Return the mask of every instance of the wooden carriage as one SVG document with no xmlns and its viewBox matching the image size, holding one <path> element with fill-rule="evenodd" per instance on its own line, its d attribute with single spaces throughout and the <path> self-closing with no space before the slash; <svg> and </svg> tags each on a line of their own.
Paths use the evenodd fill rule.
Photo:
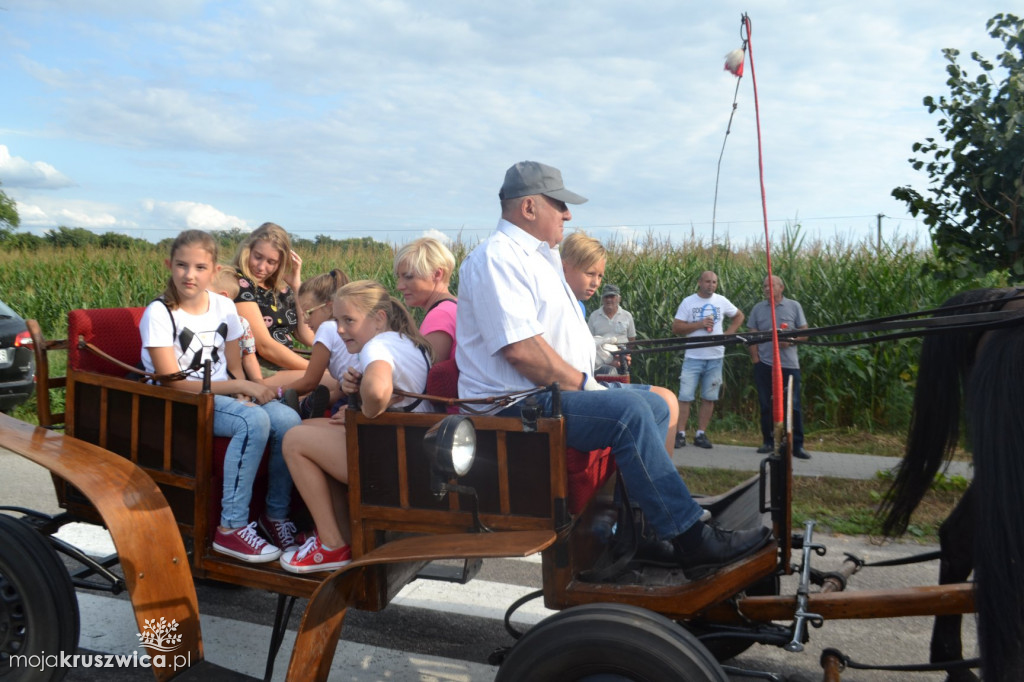
<svg viewBox="0 0 1024 682">
<path fill-rule="evenodd" d="M 851 595 L 811 595 L 799 604 L 778 595 L 777 575 L 792 571 L 789 519 L 790 461 L 778 455 L 765 459 L 761 474 L 719 498 L 702 500 L 726 528 L 771 523 L 779 541 L 701 580 L 688 582 L 677 569 L 648 567 L 635 580 L 595 580 L 593 568 L 606 554 L 606 535 L 596 529 L 610 518 L 629 524 L 614 499 L 614 466 L 607 450 L 584 453 L 565 448 L 565 422 L 561 416 L 530 418 L 472 416 L 477 445 L 474 466 L 441 496 L 432 489 L 433 470 L 423 444 L 427 431 L 448 417 L 443 413 L 387 413 L 371 420 L 351 408 L 346 416 L 353 563 L 332 574 L 290 574 L 276 563 L 250 564 L 212 552 L 212 532 L 219 516 L 223 443 L 211 433 L 213 398 L 125 378 L 126 369 L 139 361 L 138 308 L 70 311 L 67 341 L 48 341 L 34 321 L 28 322 L 37 354 L 40 427 L 35 429 L 6 418 L 0 421 L 1 444 L 51 469 L 64 516 L 52 525 L 80 519 L 106 525 L 112 534 L 140 627 L 148 617 L 177 614 L 196 664 L 204 659 L 196 600 L 189 575 L 278 592 L 280 622 L 285 598 L 310 597 L 292 656 L 288 679 L 325 679 L 347 609 L 380 610 L 412 579 L 440 576 L 427 565 L 438 558 L 464 561 L 458 580 L 471 579 L 480 559 L 541 553 L 545 606 L 558 610 L 586 607 L 656 614 L 674 629 L 672 622 L 733 625 L 793 618 L 802 623 L 801 610 L 825 616 L 880 617 L 875 607 L 859 607 Z M 455 367 L 441 362 L 431 373 L 430 391 L 450 396 Z M 920 594 L 899 615 L 936 613 L 929 594 Z M 696 639 L 677 644 L 684 658 L 703 661 L 709 655 Z M 66 377 L 50 376 L 51 353 L 67 351 Z M 960 593 L 943 607 L 950 613 L 970 610 L 969 598 Z M 65 388 L 65 412 L 54 412 L 51 390 Z M 743 591 L 766 581 L 775 586 L 755 597 Z M 580 628 L 569 618 L 554 621 L 552 628 Z M 146 537 L 140 537 L 138 518 L 146 510 Z M 253 494 L 255 519 L 262 494 L 258 488 Z M 794 642 L 807 634 L 794 626 Z M 759 640 L 753 633 L 739 651 Z M 159 680 L 171 674 L 153 669 Z"/>
</svg>

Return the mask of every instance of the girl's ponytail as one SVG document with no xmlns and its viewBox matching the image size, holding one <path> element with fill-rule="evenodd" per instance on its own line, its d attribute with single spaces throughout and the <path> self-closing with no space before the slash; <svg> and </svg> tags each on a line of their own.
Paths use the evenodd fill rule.
<svg viewBox="0 0 1024 682">
<path fill-rule="evenodd" d="M 416 346 L 425 351 L 433 364 L 437 360 L 433 356 L 433 349 L 424 336 L 420 332 L 414 319 L 404 303 L 393 296 L 389 296 L 391 308 L 388 312 L 388 318 L 391 329 L 409 338 Z"/>
</svg>

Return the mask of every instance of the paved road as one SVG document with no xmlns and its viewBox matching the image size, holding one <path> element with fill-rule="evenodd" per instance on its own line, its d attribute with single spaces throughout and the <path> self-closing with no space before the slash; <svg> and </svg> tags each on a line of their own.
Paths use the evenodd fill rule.
<svg viewBox="0 0 1024 682">
<path fill-rule="evenodd" d="M 816 476 L 857 479 L 874 478 L 877 472 L 891 470 L 900 462 L 899 458 L 854 454 L 811 451 L 812 458 L 808 460 L 794 459 L 794 476 Z M 677 466 L 720 468 L 744 471 L 757 471 L 765 455 L 758 455 L 754 447 L 715 444 L 711 449 L 698 448 L 692 445 L 674 450 L 673 460 Z M 973 470 L 970 462 L 950 462 L 948 474 L 973 478 Z"/>
<path fill-rule="evenodd" d="M 486 661 L 493 649 L 513 643 L 501 622 L 507 604 L 540 586 L 539 559 L 487 561 L 478 578 L 465 586 L 418 580 L 405 588 L 397 600 L 381 613 L 351 613 L 330 674 L 332 680 L 447 681 L 471 682 L 492 680 L 497 670 Z M 868 662 L 919 662 L 927 659 L 930 618 L 907 618 L 878 621 L 834 621 L 811 633 L 811 642 L 802 654 L 759 645 L 729 663 L 741 669 L 774 671 L 792 682 L 820 679 L 819 655 L 822 647 L 836 647 L 856 660 Z M 204 644 L 208 660 L 238 672 L 262 679 L 276 597 L 268 592 L 201 582 L 198 587 Z M 79 651 L 130 654 L 139 648 L 136 628 L 127 599 L 79 591 L 82 628 Z M 49 476 L 38 467 L 0 449 L 0 503 L 57 511 Z M 830 548 L 827 555 L 812 564 L 826 570 L 837 567 L 847 551 L 870 561 L 915 553 L 933 548 L 902 544 L 877 546 L 860 537 L 820 536 L 815 539 Z M 851 581 L 851 590 L 934 584 L 938 566 L 935 561 L 909 567 L 864 570 Z M 760 458 L 749 448 L 716 448 L 710 451 L 680 450 L 674 454 L 686 464 L 699 464 L 699 455 L 716 457 L 720 466 L 726 459 L 738 468 L 755 467 Z M 65 678 L 74 682 L 92 681 L 153 680 L 147 669 L 96 669 L 76 668 Z M 64 537 L 98 555 L 111 550 L 105 532 L 90 526 L 74 526 L 61 531 Z M 298 601 L 272 679 L 283 680 L 304 601 Z M 517 612 L 512 623 L 521 630 L 551 613 L 534 600 Z M 885 682 L 906 679 L 904 674 L 847 670 L 844 681 Z M 814 460 L 796 463 L 807 475 L 821 475 L 808 466 L 834 461 L 815 452 Z M 785 578 L 782 593 L 794 594 L 793 578 Z M 974 642 L 972 618 L 967 619 L 967 641 Z M 941 680 L 943 676 L 929 673 L 912 679 Z M 839 455 L 837 461 L 854 460 L 859 456 Z M 750 679 L 737 673 L 731 680 Z"/>
</svg>

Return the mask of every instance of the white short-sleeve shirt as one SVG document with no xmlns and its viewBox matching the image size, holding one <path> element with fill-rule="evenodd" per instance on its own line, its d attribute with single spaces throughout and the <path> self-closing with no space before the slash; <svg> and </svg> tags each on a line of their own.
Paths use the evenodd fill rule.
<svg viewBox="0 0 1024 682">
<path fill-rule="evenodd" d="M 358 353 L 358 370 L 363 373 L 371 363 L 377 361 L 387 362 L 392 369 L 393 376 L 392 381 L 394 388 L 413 393 L 424 394 L 429 366 L 428 361 L 422 350 L 408 338 L 394 331 L 386 331 L 370 339 Z M 423 399 L 412 411 L 417 412 L 434 412 L 433 404 Z M 390 409 L 401 409 L 416 399 L 406 398 L 390 407 Z"/>
<path fill-rule="evenodd" d="M 357 357 L 349 352 L 337 330 L 337 326 L 332 319 L 320 324 L 315 334 L 314 345 L 318 343 L 323 344 L 330 354 L 328 366 L 328 372 L 332 377 L 340 382 L 345 371 L 350 367 L 357 366 Z"/>
<path fill-rule="evenodd" d="M 148 348 L 173 347 L 179 369 L 187 372 L 190 379 L 202 380 L 202 364 L 207 360 L 211 360 L 211 381 L 223 381 L 229 379 L 225 352 L 227 343 L 237 341 L 242 334 L 242 330 L 234 303 L 229 298 L 207 291 L 209 299 L 208 309 L 200 315 L 194 315 L 177 308 L 172 311 L 160 300 L 153 301 L 147 307 L 140 321 L 140 332 L 142 343 L 141 357 L 145 370 L 149 372 L 155 371 Z M 237 346 L 230 352 L 238 352 Z"/>
<path fill-rule="evenodd" d="M 723 334 L 723 317 L 735 317 L 739 311 L 737 307 L 725 297 L 715 293 L 707 298 L 701 297 L 697 292 L 683 299 L 675 314 L 675 318 L 687 322 L 695 322 L 710 316 L 714 316 L 714 326 L 710 332 L 703 328 L 698 329 L 688 334 L 686 338 L 693 338 Z M 686 349 L 685 357 L 704 360 L 724 358 L 726 348 L 722 345 L 709 347 Z"/>
<path fill-rule="evenodd" d="M 501 351 L 508 345 L 539 335 L 568 363 L 581 372 L 592 373 L 595 363 L 596 349 L 584 316 L 564 277 L 560 257 L 557 251 L 511 223 L 501 220 L 493 233 L 467 256 L 460 268 L 456 334 L 457 338 L 456 360 L 460 370 L 459 391 L 460 398 L 477 398 L 533 388 L 534 384 L 511 366 Z"/>
</svg>

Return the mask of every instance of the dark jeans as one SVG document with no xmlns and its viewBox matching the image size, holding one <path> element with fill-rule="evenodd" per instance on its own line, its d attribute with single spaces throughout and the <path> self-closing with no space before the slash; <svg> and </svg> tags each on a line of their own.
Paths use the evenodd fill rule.
<svg viewBox="0 0 1024 682">
<path fill-rule="evenodd" d="M 760 423 L 764 443 L 774 443 L 774 428 L 772 410 L 772 365 L 759 362 L 754 365 L 754 377 L 757 390 L 760 409 Z M 793 377 L 793 445 L 795 453 L 803 450 L 804 438 L 802 422 L 802 413 L 800 396 L 801 374 L 799 369 L 782 368 L 783 386 L 784 392 L 788 385 L 789 377 Z"/>
<path fill-rule="evenodd" d="M 569 446 L 585 452 L 611 446 L 613 456 L 631 500 L 639 506 L 659 539 L 671 539 L 685 531 L 698 521 L 703 511 L 693 498 L 665 450 L 669 415 L 665 400 L 647 390 L 608 390 L 604 391 L 567 391 L 562 393 L 562 410 L 566 420 L 566 439 Z M 540 393 L 537 398 L 543 414 L 551 414 L 551 393 Z M 519 416 L 523 405 L 519 403 L 504 410 L 499 414 Z"/>
</svg>

